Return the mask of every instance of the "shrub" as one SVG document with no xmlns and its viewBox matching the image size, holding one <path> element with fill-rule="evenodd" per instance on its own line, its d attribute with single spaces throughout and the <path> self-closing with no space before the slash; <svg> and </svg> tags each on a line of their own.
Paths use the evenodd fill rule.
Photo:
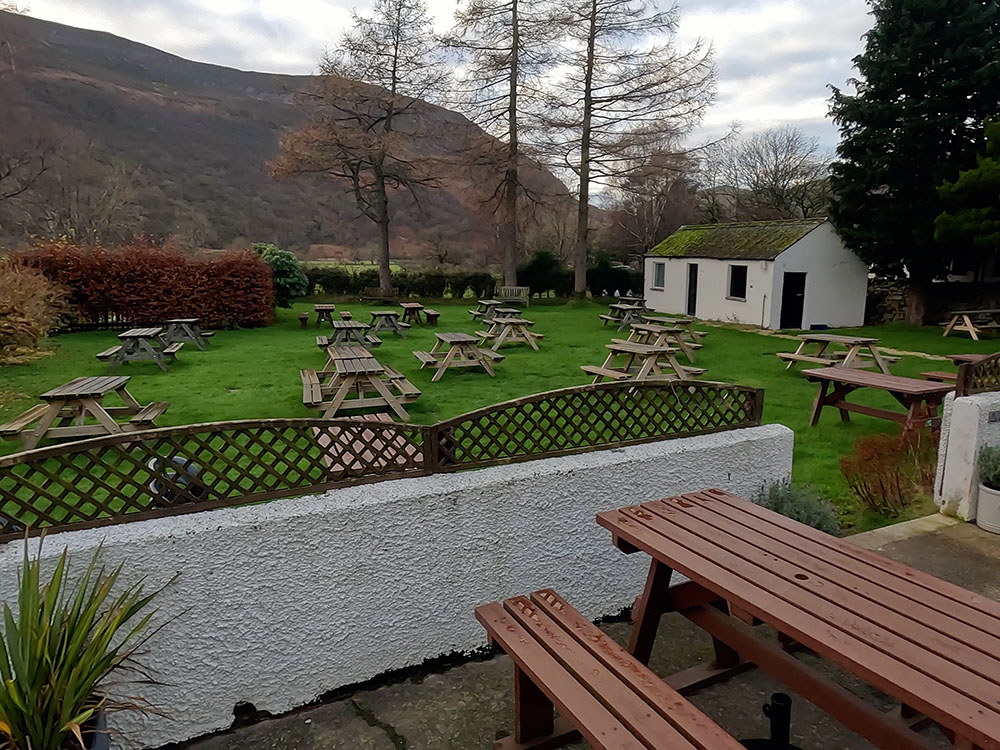
<svg viewBox="0 0 1000 750">
<path fill-rule="evenodd" d="M 12 362 L 37 352 L 39 342 L 55 325 L 61 314 L 66 311 L 65 292 L 46 278 L 41 271 L 13 258 L 0 258 L 0 362 Z"/>
<path fill-rule="evenodd" d="M 38 242 L 31 250 L 21 255 L 25 262 L 42 271 L 46 277 L 67 290 L 69 303 L 78 322 L 100 325 L 119 323 L 135 325 L 154 325 L 175 317 L 197 317 L 208 328 L 269 325 L 273 320 L 274 294 L 270 267 L 261 257 L 249 250 L 231 252 L 203 261 L 142 239 L 117 248 L 83 247 L 63 239 Z"/>
<path fill-rule="evenodd" d="M 756 504 L 829 534 L 839 534 L 840 528 L 837 509 L 828 499 L 809 487 L 794 486 L 789 482 L 778 482 L 760 490 L 754 500 Z"/>
<path fill-rule="evenodd" d="M 555 292 L 559 296 L 565 296 L 572 291 L 573 283 L 573 276 L 572 272 L 563 268 L 558 260 L 551 252 L 543 250 L 535 253 L 529 262 L 517 269 L 517 280 L 519 285 L 529 287 L 532 293 L 544 295 L 551 291 Z"/>
<path fill-rule="evenodd" d="M 897 516 L 920 495 L 930 494 L 933 490 L 934 473 L 936 466 L 936 444 L 926 430 L 899 436 L 880 434 L 863 437 L 856 442 L 851 454 L 840 459 L 841 470 L 850 487 L 865 506 L 888 517 Z"/>
<path fill-rule="evenodd" d="M 280 307 L 291 308 L 293 298 L 304 296 L 309 292 L 310 286 L 300 261 L 295 255 L 272 244 L 266 243 L 253 243 L 252 248 L 271 267 L 273 284 L 275 304 Z"/>
<path fill-rule="evenodd" d="M 1000 447 L 996 446 L 988 446 L 981 449 L 978 456 L 978 466 L 980 482 L 989 489 L 1000 491 Z"/>
<path fill-rule="evenodd" d="M 99 693 L 108 676 L 130 670 L 148 683 L 149 678 L 131 662 L 136 649 L 148 639 L 150 615 L 146 610 L 158 592 L 147 593 L 141 584 L 119 585 L 122 565 L 109 572 L 100 566 L 98 550 L 81 576 L 70 576 L 65 549 L 47 580 L 42 579 L 40 555 L 31 560 L 26 552 L 19 576 L 17 614 L 7 602 L 3 606 L 3 628 L 0 646 L 0 733 L 5 739 L 3 747 L 17 749 L 48 750 L 82 746 L 84 727 L 98 710 L 148 710 L 150 704 L 132 696 L 119 700 Z"/>
<path fill-rule="evenodd" d="M 642 289 L 641 274 L 637 275 L 640 280 L 637 286 L 633 288 L 633 273 L 629 268 L 615 267 L 607 256 L 599 256 L 595 266 L 587 270 L 587 285 L 594 297 L 613 295 L 617 291 L 621 294 L 625 294 L 630 288 L 634 292 Z"/>
</svg>

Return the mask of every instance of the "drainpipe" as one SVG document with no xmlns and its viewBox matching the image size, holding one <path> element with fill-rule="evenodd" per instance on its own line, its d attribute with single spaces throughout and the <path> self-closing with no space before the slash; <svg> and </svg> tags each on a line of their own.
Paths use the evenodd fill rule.
<svg viewBox="0 0 1000 750">
<path fill-rule="evenodd" d="M 761 327 L 763 328 L 767 327 L 764 324 L 765 317 L 765 313 L 767 298 L 767 294 L 764 294 L 762 300 L 761 323 Z"/>
</svg>

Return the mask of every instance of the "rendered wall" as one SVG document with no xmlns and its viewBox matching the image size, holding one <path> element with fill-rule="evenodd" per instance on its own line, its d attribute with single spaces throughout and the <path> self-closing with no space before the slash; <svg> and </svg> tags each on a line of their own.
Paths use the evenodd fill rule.
<svg viewBox="0 0 1000 750">
<path fill-rule="evenodd" d="M 1000 393 L 993 392 L 957 398 L 950 394 L 946 399 L 943 413 L 941 438 L 939 446 L 939 462 L 936 479 L 935 498 L 942 513 L 970 521 L 976 518 L 978 498 L 978 454 L 981 447 L 1000 445 L 1000 421 L 990 422 L 990 414 L 995 412 L 1000 418 Z"/>
<path fill-rule="evenodd" d="M 699 318 L 761 326 L 766 325 L 771 316 L 771 285 L 773 262 L 754 260 L 747 261 L 692 258 L 646 257 L 644 274 L 645 296 L 647 305 L 656 311 L 671 314 L 687 314 L 688 264 L 698 264 L 698 285 L 695 317 Z M 747 265 L 747 292 L 745 301 L 727 298 L 729 290 L 729 265 Z M 653 287 L 653 265 L 657 262 L 663 262 L 667 265 L 664 288 Z"/>
<path fill-rule="evenodd" d="M 113 716 L 129 747 L 157 746 L 229 727 L 238 701 L 275 714 L 306 704 L 325 692 L 454 651 L 466 651 L 484 645 L 484 636 L 472 613 L 477 604 L 552 585 L 591 618 L 620 611 L 641 590 L 648 559 L 620 554 L 594 519 L 595 512 L 713 485 L 750 497 L 761 485 L 790 475 L 793 434 L 783 426 L 771 425 L 467 472 L 392 481 L 336 490 L 323 495 L 51 535 L 43 546 L 50 561 L 66 546 L 78 565 L 103 541 L 106 563 L 125 562 L 126 578 L 161 585 L 177 572 L 181 577 L 161 595 L 159 621 L 167 620 L 142 659 L 164 685 L 142 688 L 142 693 L 173 718 Z M 0 600 L 12 601 L 23 545 L 13 542 L 0 548 Z"/>
<path fill-rule="evenodd" d="M 863 326 L 867 298 L 868 268 L 854 253 L 845 247 L 830 223 L 826 222 L 810 232 L 776 258 L 774 272 L 773 303 L 770 307 L 770 328 L 780 328 L 780 311 L 784 272 L 803 272 L 807 274 L 802 328 L 807 329 L 814 325 L 824 325 L 832 327 Z"/>
</svg>

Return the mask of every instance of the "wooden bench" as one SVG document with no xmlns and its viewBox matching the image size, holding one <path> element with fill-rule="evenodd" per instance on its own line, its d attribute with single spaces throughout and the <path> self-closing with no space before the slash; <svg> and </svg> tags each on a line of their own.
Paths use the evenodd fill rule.
<svg viewBox="0 0 1000 750">
<path fill-rule="evenodd" d="M 383 293 L 379 287 L 370 287 L 365 289 L 361 298 L 361 302 L 380 302 L 384 301 L 388 302 L 395 301 L 399 296 L 399 288 L 391 288 L 388 294 Z"/>
<path fill-rule="evenodd" d="M 406 376 L 394 369 L 387 366 L 385 368 L 385 374 L 390 381 L 397 390 L 402 398 L 407 399 L 415 399 L 421 395 L 421 391 L 408 380 Z"/>
<path fill-rule="evenodd" d="M 438 322 L 438 318 L 440 317 L 440 313 L 434 309 L 425 308 L 423 311 L 426 321 L 429 325 L 437 327 Z"/>
<path fill-rule="evenodd" d="M 172 358 L 176 358 L 176 354 L 182 349 L 184 345 L 183 342 L 175 342 L 177 343 L 172 343 L 163 348 L 162 353 L 166 356 L 168 356 Z"/>
<path fill-rule="evenodd" d="M 429 352 L 425 351 L 413 351 L 413 355 L 421 362 L 421 368 L 428 366 L 432 366 L 436 367 L 440 362 L 439 359 Z"/>
<path fill-rule="evenodd" d="M 937 382 L 953 382 L 957 381 L 957 373 L 940 371 L 929 371 L 921 373 L 921 376 L 927 380 Z"/>
<path fill-rule="evenodd" d="M 40 418 L 47 411 L 48 405 L 43 403 L 32 407 L 14 419 L 5 423 L 0 426 L 0 435 L 5 436 L 15 436 L 21 433 L 26 427 Z"/>
<path fill-rule="evenodd" d="M 326 349 L 329 345 L 329 337 L 324 335 L 320 335 L 316 337 L 316 345 L 321 349 Z"/>
<path fill-rule="evenodd" d="M 95 355 L 97 359 L 104 361 L 110 359 L 114 357 L 122 350 L 122 346 L 118 345 L 109 348 Z"/>
<path fill-rule="evenodd" d="M 204 338 L 211 338 L 215 336 L 216 332 L 214 331 L 202 331 L 200 335 Z"/>
<path fill-rule="evenodd" d="M 366 335 L 365 339 L 368 345 L 372 347 L 377 347 L 382 344 L 382 340 L 378 337 L 374 335 Z"/>
<path fill-rule="evenodd" d="M 167 411 L 170 402 L 153 402 L 144 407 L 128 421 L 132 424 L 137 424 L 148 425 L 154 423 L 155 419 Z"/>
<path fill-rule="evenodd" d="M 605 377 L 616 381 L 623 380 L 627 380 L 632 377 L 629 373 L 599 366 L 586 365 L 579 368 L 585 373 L 599 377 Z"/>
<path fill-rule="evenodd" d="M 300 371 L 303 387 L 303 404 L 309 408 L 317 407 L 322 403 L 323 398 L 320 380 L 316 371 L 311 369 L 304 369 Z"/>
<path fill-rule="evenodd" d="M 525 286 L 503 286 L 499 288 L 495 298 L 499 301 L 504 302 L 511 302 L 522 303 L 526 306 L 530 306 L 530 288 Z"/>
<path fill-rule="evenodd" d="M 499 362 L 505 360 L 505 355 L 498 352 L 483 348 L 480 350 L 482 356 L 495 362 Z"/>
<path fill-rule="evenodd" d="M 616 325 L 620 324 L 620 318 L 610 315 L 606 314 L 602 314 L 598 317 L 603 321 L 601 326 L 603 326 L 610 322 Z"/>
<path fill-rule="evenodd" d="M 349 321 L 353 319 L 353 314 L 349 311 L 342 311 L 339 313 L 341 320 Z"/>
<path fill-rule="evenodd" d="M 743 747 L 708 717 L 549 588 L 532 594 L 476 607 L 475 617 L 486 629 L 490 643 L 503 649 L 514 663 L 514 734 L 493 746 L 498 750 L 528 750 L 532 748 L 553 748 L 582 736 L 591 747 L 600 750 L 739 750 Z M 554 721 L 554 706 L 559 707 L 560 721 Z"/>
</svg>

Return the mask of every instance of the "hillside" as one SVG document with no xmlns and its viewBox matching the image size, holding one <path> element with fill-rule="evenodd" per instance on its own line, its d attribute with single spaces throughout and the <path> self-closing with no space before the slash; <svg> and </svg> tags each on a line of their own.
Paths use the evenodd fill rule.
<svg viewBox="0 0 1000 750">
<path fill-rule="evenodd" d="M 103 184 L 111 173 L 127 184 L 130 216 L 140 230 L 153 235 L 177 234 L 193 244 L 217 247 L 243 240 L 273 241 L 304 252 L 311 245 L 334 247 L 342 255 L 375 239 L 372 225 L 358 216 L 353 200 L 340 186 L 315 178 L 276 182 L 267 172 L 267 162 L 275 156 L 281 131 L 300 122 L 303 114 L 294 96 L 309 87 L 311 77 L 258 73 L 193 62 L 122 38 L 0 11 L 0 100 L 7 101 L 0 142 L 8 151 L 11 143 L 31 137 L 58 144 L 59 153 L 49 156 L 49 169 L 30 194 L 19 197 L 18 212 L 0 216 L 0 231 L 9 235 L 29 233 L 54 202 L 63 201 L 77 183 Z M 495 235 L 487 202 L 496 178 L 483 169 L 455 159 L 484 134 L 456 112 L 428 105 L 425 116 L 436 138 L 420 145 L 421 150 L 449 160 L 441 169 L 439 187 L 423 189 L 415 201 L 407 195 L 397 196 L 392 228 L 394 256 L 426 255 L 445 236 L 470 247 L 489 247 Z M 535 191 L 554 196 L 564 192 L 563 185 L 545 170 L 528 164 L 525 178 Z"/>
</svg>

